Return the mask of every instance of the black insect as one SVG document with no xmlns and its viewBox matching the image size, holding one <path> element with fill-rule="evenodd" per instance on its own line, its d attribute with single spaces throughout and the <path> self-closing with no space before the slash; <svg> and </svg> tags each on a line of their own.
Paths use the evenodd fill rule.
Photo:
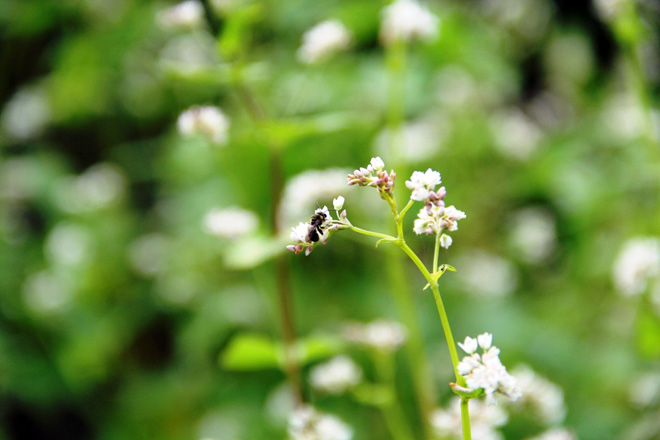
<svg viewBox="0 0 660 440">
<path fill-rule="evenodd" d="M 323 224 L 326 222 L 328 215 L 322 211 L 318 212 L 311 216 L 310 221 L 309 230 L 307 236 L 307 242 L 319 242 L 319 235 L 323 235 L 324 228 Z"/>
</svg>

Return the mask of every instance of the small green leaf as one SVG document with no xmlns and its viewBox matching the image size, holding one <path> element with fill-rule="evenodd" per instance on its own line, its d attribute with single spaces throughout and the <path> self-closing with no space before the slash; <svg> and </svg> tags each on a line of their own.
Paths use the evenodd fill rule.
<svg viewBox="0 0 660 440">
<path fill-rule="evenodd" d="M 359 402 L 366 405 L 378 407 L 383 407 L 392 403 L 394 399 L 393 392 L 383 385 L 365 383 L 361 383 L 354 388 L 353 393 L 354 398 Z"/>
<path fill-rule="evenodd" d="M 240 334 L 232 339 L 228 346 L 221 356 L 220 362 L 223 367 L 230 370 L 245 371 L 251 371 L 274 368 L 280 368 L 280 348 L 274 341 L 267 337 L 255 334 Z"/>
<path fill-rule="evenodd" d="M 298 348 L 299 362 L 303 365 L 313 362 L 331 357 L 343 352 L 345 348 L 345 343 L 342 339 L 325 335 L 314 335 L 299 341 Z"/>
<path fill-rule="evenodd" d="M 380 244 L 384 243 L 386 244 L 389 243 L 394 243 L 398 240 L 394 239 L 390 239 L 385 238 L 378 240 L 375 245 L 376 249 Z"/>
</svg>

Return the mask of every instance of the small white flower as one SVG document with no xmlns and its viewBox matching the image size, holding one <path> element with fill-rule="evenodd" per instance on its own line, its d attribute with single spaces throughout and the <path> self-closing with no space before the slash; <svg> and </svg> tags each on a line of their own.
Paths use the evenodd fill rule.
<svg viewBox="0 0 660 440">
<path fill-rule="evenodd" d="M 235 239 L 249 234 L 255 231 L 258 225 L 258 218 L 253 212 L 235 207 L 231 207 L 222 209 L 214 208 L 205 214 L 202 225 L 205 232 L 211 235 L 223 238 Z"/>
<path fill-rule="evenodd" d="M 442 234 L 440 238 L 440 244 L 442 248 L 448 249 L 451 245 L 453 241 L 452 237 L 449 236 L 445 234 Z"/>
<path fill-rule="evenodd" d="M 230 123 L 229 118 L 218 107 L 212 106 L 195 106 L 181 113 L 177 121 L 177 126 L 179 133 L 185 136 L 200 134 L 208 138 L 214 145 L 223 145 L 227 143 Z"/>
<path fill-rule="evenodd" d="M 382 12 L 383 17 L 380 32 L 380 36 L 381 42 L 385 45 L 389 45 L 398 40 L 411 41 L 417 39 L 427 41 L 431 41 L 437 36 L 439 24 L 438 18 L 429 12 L 427 8 L 423 6 L 415 0 L 397 0 L 384 8 Z"/>
<path fill-rule="evenodd" d="M 336 197 L 338 198 L 333 199 L 333 207 L 336 211 L 340 211 L 343 207 L 345 200 L 343 196 Z"/>
<path fill-rule="evenodd" d="M 353 438 L 353 432 L 350 427 L 334 416 L 320 413 L 310 406 L 304 406 L 295 410 L 290 416 L 288 426 L 288 432 L 291 440 L 349 440 Z"/>
<path fill-rule="evenodd" d="M 458 343 L 459 347 L 465 352 L 468 354 L 473 354 L 477 349 L 477 339 L 472 338 L 468 336 L 465 339 L 464 343 Z"/>
<path fill-rule="evenodd" d="M 350 33 L 340 21 L 336 20 L 328 20 L 318 24 L 306 32 L 303 37 L 303 43 L 297 53 L 299 60 L 304 63 L 308 64 L 312 64 L 326 59 L 336 52 L 347 49 L 350 45 L 351 39 Z"/>
<path fill-rule="evenodd" d="M 48 94 L 46 88 L 40 85 L 31 85 L 20 89 L 6 102 L 4 109 L 0 117 L 0 126 L 10 139 L 21 141 L 37 137 L 43 133 L 52 118 L 52 109 L 48 99 Z"/>
<path fill-rule="evenodd" d="M 457 209 L 453 205 L 446 208 L 445 207 L 443 219 L 445 223 L 445 228 L 450 231 L 454 231 L 458 229 L 457 221 L 466 218 L 466 214 L 464 212 Z"/>
<path fill-rule="evenodd" d="M 477 337 L 477 340 L 479 345 L 482 349 L 486 350 L 490 348 L 492 344 L 492 338 L 493 338 L 492 334 L 488 333 L 483 333 Z"/>
<path fill-rule="evenodd" d="M 383 160 L 378 156 L 373 158 L 372 158 L 370 162 L 370 165 L 373 170 L 380 170 L 384 169 L 385 165 Z"/>
<path fill-rule="evenodd" d="M 164 28 L 171 28 L 190 29 L 199 27 L 202 25 L 204 16 L 204 10 L 202 4 L 197 0 L 185 0 L 185 1 L 159 12 L 157 16 L 158 23 Z"/>
<path fill-rule="evenodd" d="M 310 373 L 310 383 L 315 389 L 332 394 L 340 394 L 351 388 L 359 383 L 362 377 L 362 370 L 348 357 L 343 355 L 336 357 L 325 363 L 315 366 Z"/>
<path fill-rule="evenodd" d="M 440 173 L 429 168 L 426 172 L 414 171 L 410 179 L 405 182 L 407 188 L 412 190 L 411 199 L 417 201 L 425 201 L 429 196 L 431 191 L 433 191 L 437 185 L 441 183 L 441 177 Z"/>
<path fill-rule="evenodd" d="M 516 266 L 509 261 L 496 255 L 479 250 L 471 250 L 457 257 L 456 265 L 461 268 L 457 275 L 457 280 L 463 284 L 465 291 L 471 295 L 485 297 L 503 297 L 511 294 L 517 288 L 519 275 Z"/>
<path fill-rule="evenodd" d="M 461 362 L 457 365 L 457 369 L 462 376 L 464 376 L 468 389 L 472 391 L 482 388 L 487 396 L 488 403 L 494 402 L 493 393 L 498 392 L 504 395 L 514 401 L 519 398 L 521 394 L 519 390 L 516 386 L 516 379 L 508 373 L 506 369 L 502 364 L 499 358 L 500 350 L 494 346 L 489 346 L 492 341 L 492 335 L 486 333 L 479 336 L 477 339 L 481 339 L 480 344 L 483 350 L 483 354 L 474 353 L 470 356 L 465 356 Z M 486 349 L 481 345 L 482 342 L 490 348 Z M 474 342 L 469 341 L 469 349 Z M 465 342 L 468 343 L 467 337 Z"/>
<path fill-rule="evenodd" d="M 515 213 L 510 220 L 510 244 L 523 261 L 533 264 L 540 264 L 548 260 L 556 248 L 556 227 L 554 218 L 551 213 L 544 209 L 540 208 L 525 208 Z"/>
<path fill-rule="evenodd" d="M 626 0 L 594 0 L 593 3 L 595 9 L 599 16 L 605 21 L 610 21 L 614 19 L 622 13 L 626 6 Z"/>
<path fill-rule="evenodd" d="M 345 337 L 350 341 L 380 350 L 389 351 L 395 350 L 404 344 L 406 339 L 406 329 L 400 324 L 395 322 L 383 320 L 378 320 L 368 324 L 363 324 L 353 323 L 346 326 L 344 330 Z"/>
<path fill-rule="evenodd" d="M 419 235 L 424 234 L 431 235 L 441 233 L 443 230 L 454 231 L 458 228 L 457 221 L 466 218 L 466 214 L 453 206 L 445 207 L 441 205 L 426 206 L 419 211 L 418 217 L 414 222 L 414 232 Z M 447 237 L 444 242 L 448 242 Z M 452 243 L 449 240 L 449 245 Z"/>
<path fill-rule="evenodd" d="M 577 436 L 573 432 L 568 430 L 564 428 L 554 428 L 545 432 L 533 437 L 532 437 L 525 440 L 577 440 Z"/>
<path fill-rule="evenodd" d="M 301 222 L 297 226 L 292 228 L 292 232 L 290 233 L 290 237 L 293 242 L 306 242 L 309 229 L 309 224 Z"/>
<path fill-rule="evenodd" d="M 657 277 L 660 273 L 660 240 L 655 237 L 640 237 L 629 240 L 625 243 L 622 250 L 614 263 L 613 276 L 615 286 L 621 294 L 628 296 L 634 295 L 642 293 L 647 289 L 649 280 Z"/>
<path fill-rule="evenodd" d="M 517 387 L 523 396 L 515 402 L 510 405 L 527 414 L 531 412 L 546 426 L 556 425 L 562 422 L 566 414 L 566 408 L 564 400 L 564 394 L 561 388 L 538 374 L 529 367 L 525 365 L 519 365 L 512 372 L 513 376 L 517 379 Z"/>
</svg>

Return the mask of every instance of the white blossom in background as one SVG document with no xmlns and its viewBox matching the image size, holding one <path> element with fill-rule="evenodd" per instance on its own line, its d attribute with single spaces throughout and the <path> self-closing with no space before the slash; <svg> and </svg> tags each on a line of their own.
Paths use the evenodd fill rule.
<svg viewBox="0 0 660 440">
<path fill-rule="evenodd" d="M 597 13 L 603 21 L 610 21 L 616 18 L 624 9 L 627 2 L 626 0 L 593 0 L 593 6 Z"/>
<path fill-rule="evenodd" d="M 517 0 L 485 0 L 480 3 L 483 7 L 489 21 L 494 21 L 501 26 L 508 28 L 516 33 L 516 37 L 515 44 L 519 43 L 522 37 L 529 42 L 533 42 L 545 34 L 552 15 L 552 9 L 546 0 L 528 0 L 521 2 Z"/>
<path fill-rule="evenodd" d="M 465 379 L 468 392 L 483 389 L 486 395 L 488 404 L 495 404 L 494 393 L 498 392 L 513 401 L 517 400 L 521 395 L 516 379 L 508 373 L 499 358 L 500 351 L 497 347 L 492 345 L 492 334 L 486 333 L 479 335 L 476 340 L 467 336 L 464 343 L 458 343 L 459 347 L 469 355 L 464 357 L 457 366 L 457 370 Z M 482 354 L 476 353 L 478 347 L 482 348 Z"/>
<path fill-rule="evenodd" d="M 554 218 L 551 213 L 544 209 L 540 208 L 525 208 L 514 213 L 510 219 L 509 238 L 512 247 L 518 257 L 525 262 L 532 264 L 539 264 L 547 261 L 555 250 L 556 246 L 556 227 Z"/>
<path fill-rule="evenodd" d="M 82 225 L 69 222 L 59 222 L 49 232 L 44 245 L 46 255 L 51 263 L 55 265 L 68 266 L 74 266 L 84 262 L 90 257 L 93 250 L 90 231 Z"/>
<path fill-rule="evenodd" d="M 318 24 L 303 34 L 303 42 L 297 53 L 298 58 L 302 63 L 309 64 L 317 63 L 327 59 L 335 53 L 349 48 L 351 41 L 351 35 L 344 25 L 338 20 L 328 20 Z"/>
<path fill-rule="evenodd" d="M 399 348 L 405 343 L 407 335 L 406 329 L 400 324 L 396 322 L 384 320 L 377 320 L 367 324 L 351 323 L 345 325 L 343 331 L 344 337 L 348 340 L 355 343 L 379 350 L 388 351 L 393 351 Z"/>
<path fill-rule="evenodd" d="M 361 381 L 362 375 L 362 370 L 348 356 L 342 355 L 316 366 L 311 370 L 309 379 L 312 387 L 319 391 L 331 394 L 340 394 L 353 387 Z"/>
<path fill-rule="evenodd" d="M 278 211 L 278 222 L 281 229 L 288 231 L 288 226 L 297 223 L 302 219 L 309 218 L 309 212 L 316 204 L 324 200 L 328 200 L 350 191 L 346 186 L 346 170 L 337 169 L 306 171 L 292 178 L 287 182 Z"/>
<path fill-rule="evenodd" d="M 467 293 L 477 296 L 490 297 L 503 297 L 510 294 L 516 289 L 518 282 L 518 272 L 515 266 L 509 261 L 498 256 L 479 250 L 474 250 L 458 256 L 456 266 L 460 268 L 457 274 L 457 280 L 462 283 Z"/>
<path fill-rule="evenodd" d="M 37 85 L 31 85 L 20 89 L 13 95 L 5 105 L 2 113 L 0 117 L 0 126 L 9 139 L 20 141 L 35 138 L 42 134 L 45 129 L 50 122 L 52 117 L 52 112 L 45 87 Z"/>
<path fill-rule="evenodd" d="M 204 216 L 202 223 L 202 227 L 205 232 L 211 235 L 221 238 L 236 239 L 253 233 L 258 228 L 258 217 L 251 211 L 236 207 L 229 207 L 227 208 L 214 208 L 208 211 Z"/>
<path fill-rule="evenodd" d="M 644 408 L 656 405 L 660 402 L 660 373 L 654 372 L 640 375 L 641 376 L 636 377 L 629 390 L 629 397 L 630 401 L 640 408 Z"/>
<path fill-rule="evenodd" d="M 470 421 L 472 438 L 482 440 L 502 440 L 503 436 L 496 428 L 504 425 L 508 420 L 508 415 L 500 406 L 488 405 L 481 401 L 476 399 L 471 399 L 469 403 Z M 437 409 L 430 415 L 430 422 L 435 434 L 439 437 L 445 439 L 459 440 L 463 438 L 462 433 L 460 402 L 459 397 L 454 397 L 450 401 L 446 409 Z"/>
<path fill-rule="evenodd" d="M 309 406 L 304 406 L 295 410 L 290 416 L 288 424 L 289 440 L 349 440 L 353 438 L 353 432 L 351 428 L 335 416 L 321 413 Z"/>
<path fill-rule="evenodd" d="M 529 367 L 525 365 L 521 365 L 512 370 L 512 374 L 517 380 L 517 386 L 522 394 L 521 398 L 510 405 L 521 410 L 531 410 L 534 415 L 538 416 L 539 420 L 546 426 L 556 425 L 561 423 L 564 419 L 566 414 L 566 408 L 563 390 L 558 386 L 538 374 Z"/>
<path fill-rule="evenodd" d="M 446 115 L 438 113 L 421 120 L 408 122 L 401 128 L 401 134 L 405 147 L 399 152 L 406 162 L 418 162 L 423 160 L 427 160 L 437 153 L 442 150 L 447 139 L 451 129 L 451 125 Z M 391 137 L 390 130 L 385 127 L 376 137 L 374 141 L 374 150 L 383 156 L 387 155 L 390 149 Z"/>
<path fill-rule="evenodd" d="M 614 285 L 621 294 L 627 296 L 643 293 L 647 288 L 650 280 L 656 278 L 660 273 L 660 240 L 655 237 L 638 237 L 629 240 L 625 243 L 614 264 L 613 271 L 613 277 Z"/>
<path fill-rule="evenodd" d="M 156 233 L 151 233 L 139 237 L 131 243 L 128 249 L 128 259 L 134 271 L 145 276 L 154 276 L 162 272 L 165 268 L 165 260 L 170 244 L 168 238 L 164 235 Z"/>
<path fill-rule="evenodd" d="M 380 40 L 385 45 L 389 45 L 399 40 L 410 42 L 417 39 L 424 41 L 430 41 L 436 38 L 439 30 L 439 19 L 424 6 L 415 0 L 397 0 L 382 9 L 382 21 L 380 31 Z"/>
<path fill-rule="evenodd" d="M 564 428 L 554 428 L 536 436 L 525 439 L 528 440 L 577 440 L 577 436 L 571 431 Z"/>
<path fill-rule="evenodd" d="M 186 0 L 178 4 L 158 12 L 156 19 L 159 25 L 166 29 L 192 29 L 202 27 L 204 20 L 204 9 L 201 3 L 197 0 Z"/>
<path fill-rule="evenodd" d="M 500 153 L 507 157 L 518 160 L 527 160 L 531 158 L 538 149 L 539 144 L 543 136 L 542 130 L 527 116 L 521 111 L 517 109 L 509 109 L 509 110 L 497 112 L 491 117 L 490 126 L 495 138 L 495 146 Z"/>
<path fill-rule="evenodd" d="M 59 208 L 66 212 L 75 213 L 91 212 L 108 208 L 113 206 L 123 198 L 128 184 L 122 170 L 115 165 L 107 163 L 99 163 L 91 167 L 77 177 L 69 176 L 63 178 L 55 183 L 55 197 Z"/>
<path fill-rule="evenodd" d="M 158 62 L 160 69 L 166 72 L 173 72 L 174 74 L 191 75 L 201 71 L 216 67 L 220 61 L 217 51 L 216 42 L 214 38 L 208 33 L 196 33 L 194 34 L 183 34 L 170 39 L 167 43 L 160 51 L 158 55 Z"/>
<path fill-rule="evenodd" d="M 623 140 L 633 139 L 643 134 L 645 129 L 645 119 L 644 112 L 630 95 L 621 93 L 622 94 L 614 94 L 600 107 L 602 108 L 600 117 L 602 126 L 611 131 L 614 135 Z"/>
<path fill-rule="evenodd" d="M 229 118 L 218 107 L 212 106 L 195 106 L 183 112 L 178 118 L 177 123 L 177 128 L 180 134 L 185 136 L 196 135 L 200 134 L 206 137 L 215 145 L 226 145 L 228 138 L 228 134 L 230 123 Z"/>
<path fill-rule="evenodd" d="M 52 315 L 65 311 L 73 299 L 74 293 L 69 283 L 49 270 L 43 270 L 43 271 L 32 274 L 27 277 L 23 285 L 23 299 L 28 309 L 37 314 L 42 315 Z"/>
</svg>

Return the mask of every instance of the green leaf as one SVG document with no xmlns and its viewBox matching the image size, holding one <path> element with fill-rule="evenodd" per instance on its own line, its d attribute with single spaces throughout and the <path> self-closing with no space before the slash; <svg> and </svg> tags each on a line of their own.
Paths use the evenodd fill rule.
<svg viewBox="0 0 660 440">
<path fill-rule="evenodd" d="M 641 356 L 648 359 L 656 359 L 660 358 L 660 319 L 651 306 L 647 307 L 641 307 L 637 321 L 637 347 Z"/>
<path fill-rule="evenodd" d="M 331 357 L 343 352 L 345 348 L 345 344 L 343 340 L 339 338 L 326 335 L 314 335 L 299 341 L 298 349 L 299 361 L 302 365 Z"/>
<path fill-rule="evenodd" d="M 354 398 L 360 403 L 371 406 L 380 407 L 386 406 L 392 403 L 394 399 L 394 396 L 390 389 L 383 385 L 364 383 L 360 383 L 353 391 Z"/>
<path fill-rule="evenodd" d="M 226 350 L 222 353 L 220 361 L 222 367 L 230 370 L 245 371 L 251 371 L 274 368 L 281 368 L 280 356 L 281 350 L 278 344 L 266 336 L 255 334 L 241 334 L 233 338 Z"/>
</svg>

